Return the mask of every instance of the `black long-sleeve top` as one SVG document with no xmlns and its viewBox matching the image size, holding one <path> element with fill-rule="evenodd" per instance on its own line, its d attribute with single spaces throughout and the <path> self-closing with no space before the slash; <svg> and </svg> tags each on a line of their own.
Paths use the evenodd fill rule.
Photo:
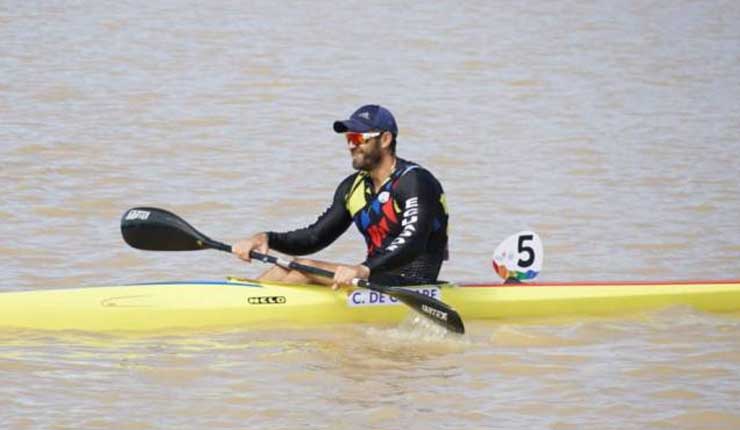
<svg viewBox="0 0 740 430">
<path fill-rule="evenodd" d="M 414 163 L 397 158 L 395 170 L 376 193 L 370 176 L 364 171 L 355 172 L 342 181 L 337 188 L 331 205 L 314 223 L 307 227 L 283 233 L 268 232 L 269 246 L 273 249 L 291 255 L 305 255 L 319 251 L 334 242 L 354 222 L 367 243 L 367 257 L 363 263 L 371 270 L 371 278 L 404 285 L 435 282 L 447 253 L 447 232 L 448 214 L 444 193 L 440 184 L 430 172 Z"/>
</svg>

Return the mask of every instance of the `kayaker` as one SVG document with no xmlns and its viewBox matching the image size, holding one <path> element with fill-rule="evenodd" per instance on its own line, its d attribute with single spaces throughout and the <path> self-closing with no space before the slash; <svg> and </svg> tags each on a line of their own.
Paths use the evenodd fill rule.
<svg viewBox="0 0 740 430">
<path fill-rule="evenodd" d="M 275 266 L 261 275 L 259 279 L 295 283 L 310 283 L 337 286 L 351 283 L 354 278 L 368 279 L 372 282 L 385 285 L 410 285 L 436 282 L 443 260 L 447 259 L 448 238 L 447 234 L 448 214 L 444 192 L 439 182 L 430 172 L 417 164 L 397 157 L 396 150 L 398 127 L 390 111 L 380 105 L 364 105 L 354 112 L 348 120 L 334 121 L 334 132 L 344 134 L 351 156 L 353 168 L 357 170 L 341 182 L 335 191 L 332 205 L 310 226 L 288 232 L 262 232 L 234 244 L 233 252 L 248 263 L 251 249 L 265 254 L 271 249 L 293 256 L 307 255 L 322 250 L 336 240 L 354 222 L 367 243 L 367 258 L 359 264 L 348 265 L 300 258 L 298 262 L 335 272 L 335 278 L 329 279 Z"/>
</svg>

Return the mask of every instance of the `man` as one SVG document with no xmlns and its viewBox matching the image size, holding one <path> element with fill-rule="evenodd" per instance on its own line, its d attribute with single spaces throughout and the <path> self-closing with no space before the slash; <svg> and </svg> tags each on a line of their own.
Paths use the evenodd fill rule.
<svg viewBox="0 0 740 430">
<path fill-rule="evenodd" d="M 335 132 L 344 134 L 351 155 L 353 168 L 357 170 L 339 184 L 330 207 L 309 227 L 284 233 L 264 232 L 238 242 L 233 247 L 233 252 L 248 263 L 251 249 L 266 254 L 270 248 L 291 255 L 304 255 L 316 252 L 330 245 L 354 222 L 367 243 L 367 258 L 360 264 L 346 265 L 307 259 L 295 260 L 303 264 L 319 267 L 336 273 L 332 280 L 276 266 L 259 276 L 261 280 L 330 285 L 334 288 L 351 283 L 354 277 L 385 285 L 410 285 L 436 282 L 442 263 L 447 257 L 447 232 L 448 214 L 443 189 L 431 173 L 416 164 L 396 157 L 397 124 L 393 116 L 386 108 L 376 105 L 366 105 L 354 112 L 348 120 L 336 121 L 333 126 Z"/>
</svg>

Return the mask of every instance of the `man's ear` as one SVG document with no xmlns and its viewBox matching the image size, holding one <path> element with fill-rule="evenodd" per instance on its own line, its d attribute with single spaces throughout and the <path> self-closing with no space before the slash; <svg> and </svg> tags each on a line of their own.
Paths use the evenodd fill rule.
<svg viewBox="0 0 740 430">
<path fill-rule="evenodd" d="M 386 148 L 384 149 L 389 149 L 393 139 L 393 136 L 391 132 L 386 131 L 382 133 L 381 138 L 381 147 Z"/>
</svg>

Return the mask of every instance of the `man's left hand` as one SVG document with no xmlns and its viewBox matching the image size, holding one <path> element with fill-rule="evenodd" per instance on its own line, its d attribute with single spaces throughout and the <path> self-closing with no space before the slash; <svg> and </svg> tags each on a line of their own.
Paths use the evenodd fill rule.
<svg viewBox="0 0 740 430">
<path fill-rule="evenodd" d="M 368 279 L 370 273 L 370 269 L 363 265 L 354 265 L 350 266 L 337 266 L 333 280 L 332 289 L 337 289 L 341 285 L 351 285 L 353 279 L 357 278 L 362 279 Z"/>
</svg>

